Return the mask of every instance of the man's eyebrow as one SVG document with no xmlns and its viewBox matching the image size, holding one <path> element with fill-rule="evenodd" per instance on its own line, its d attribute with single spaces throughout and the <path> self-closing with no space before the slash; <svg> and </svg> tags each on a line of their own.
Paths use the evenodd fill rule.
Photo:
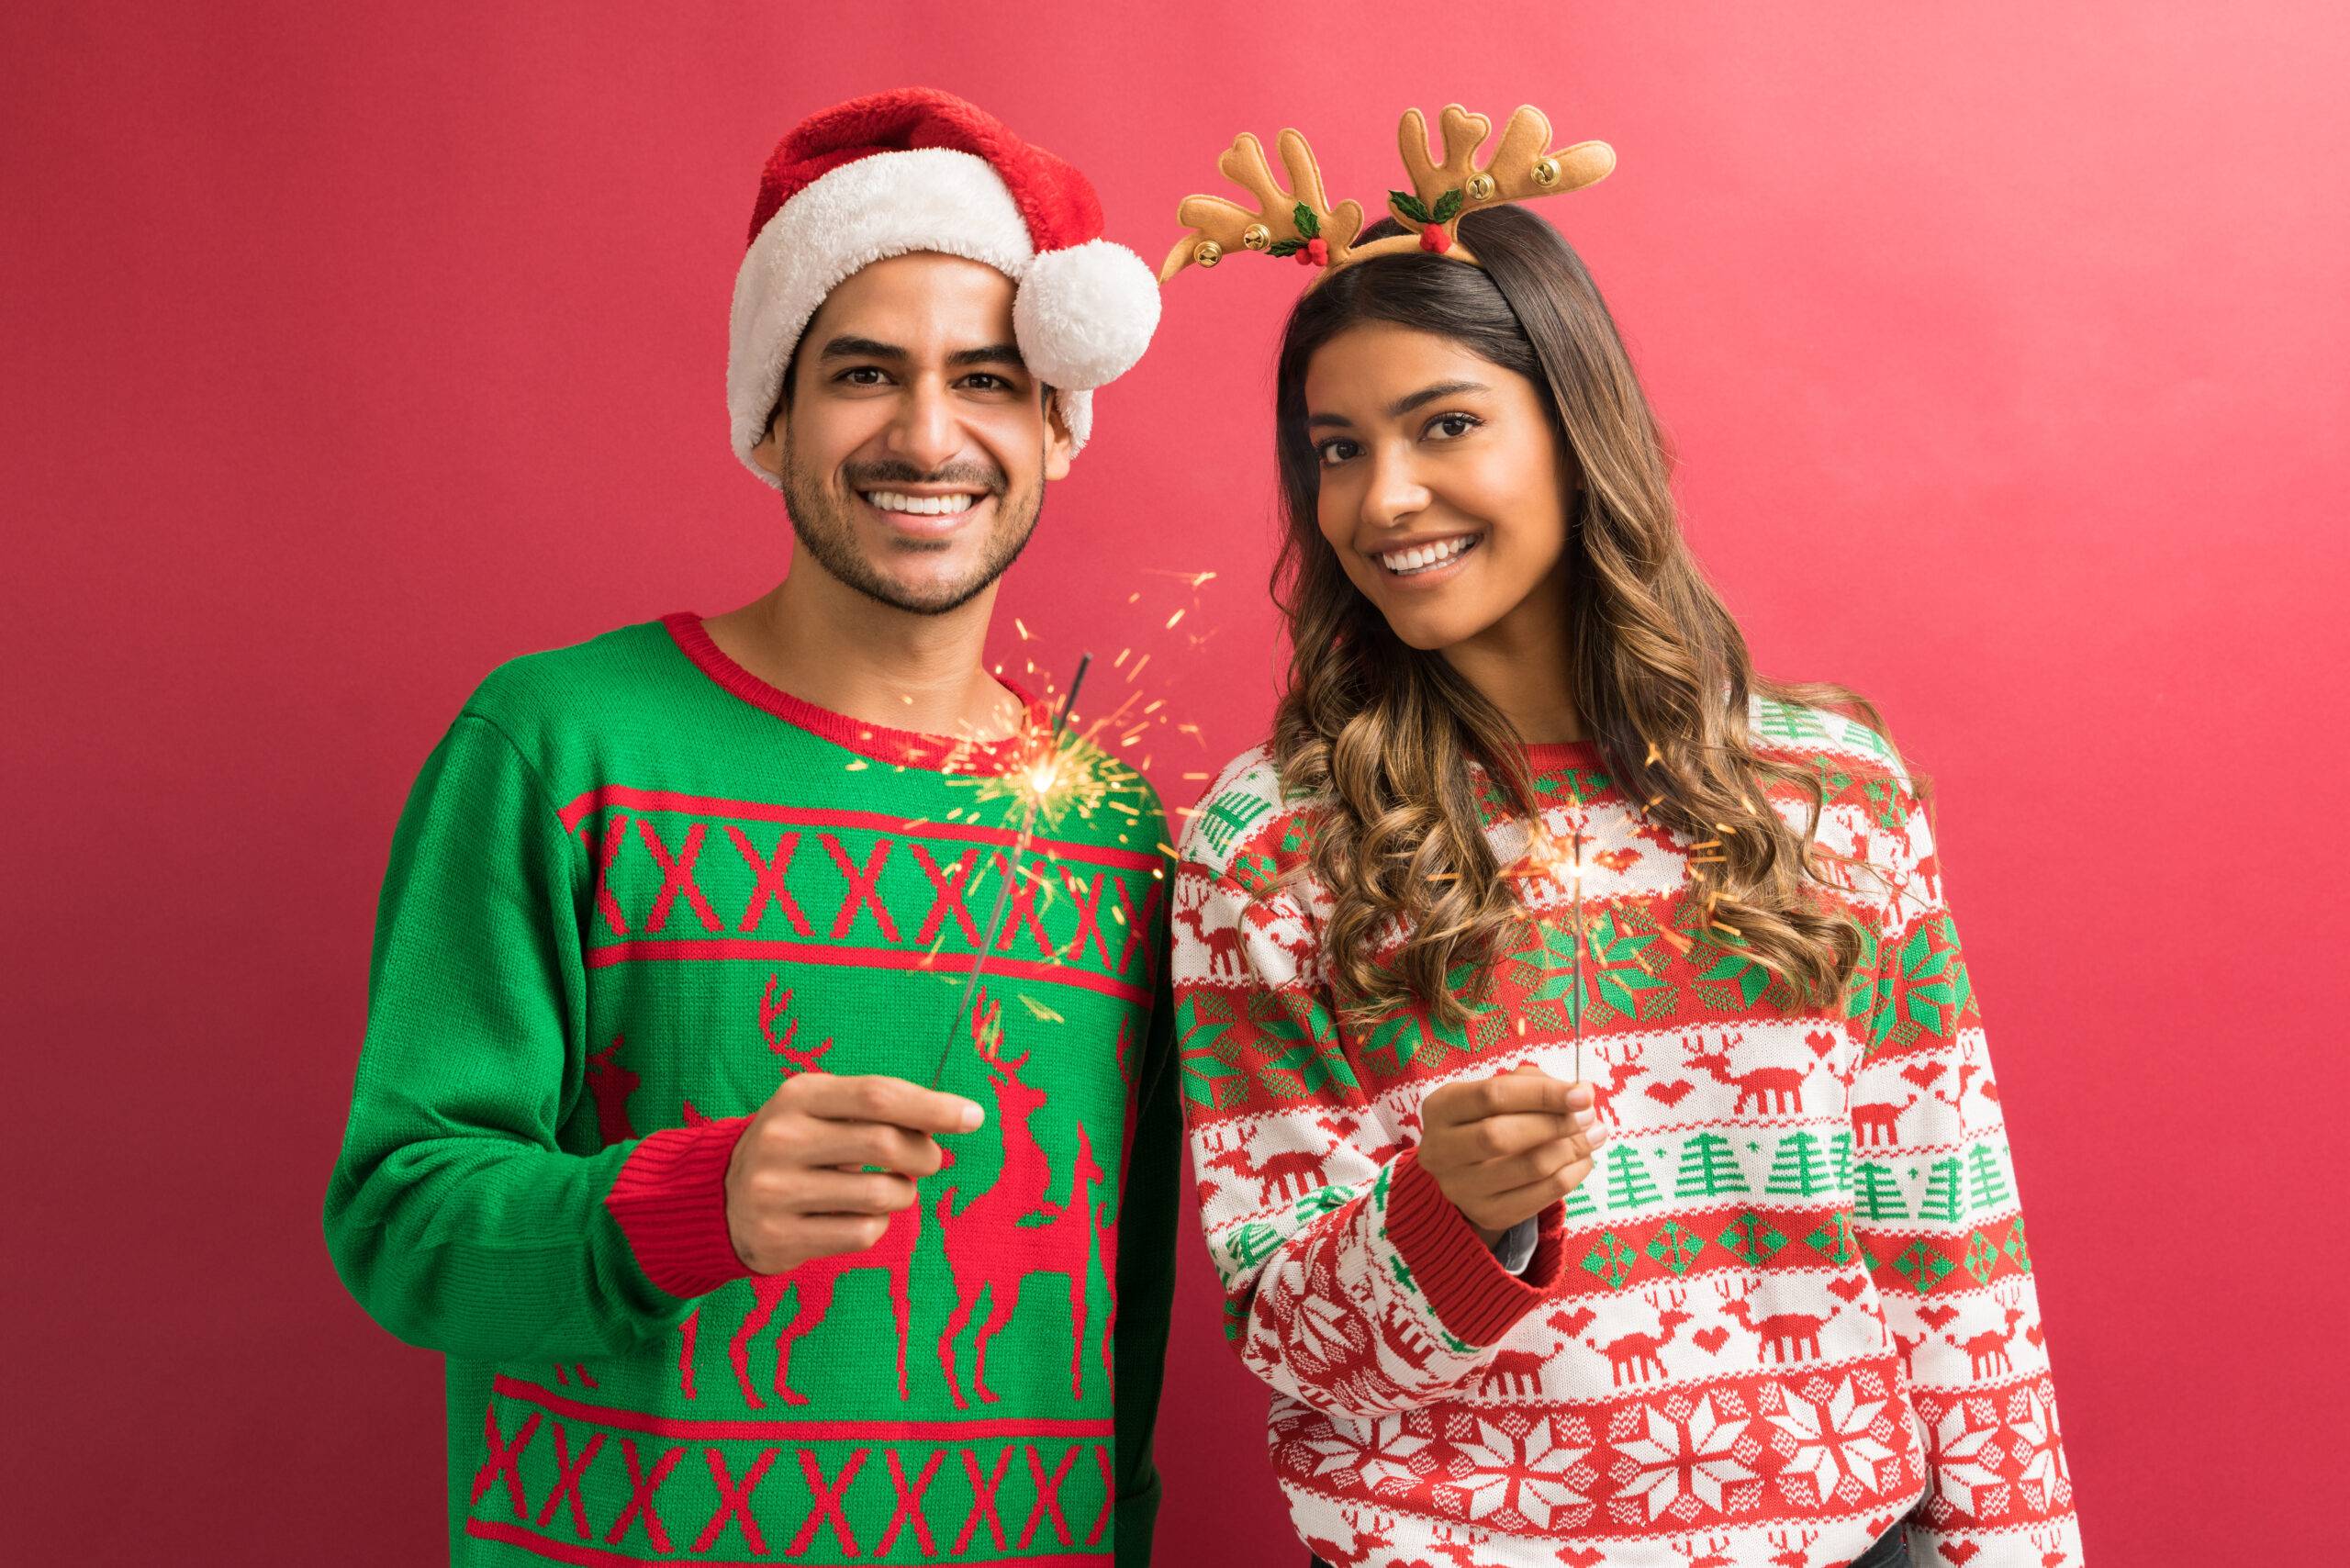
<svg viewBox="0 0 2350 1568">
<path fill-rule="evenodd" d="M 1492 389 L 1483 384 L 1462 380 L 1453 380 L 1435 384 L 1405 396 L 1390 404 L 1384 411 L 1386 418 L 1398 419 L 1432 400 L 1465 392 L 1487 392 Z M 1306 422 L 1308 430 L 1326 428 L 1351 428 L 1352 421 L 1342 415 L 1327 413 L 1311 415 Z"/>
<path fill-rule="evenodd" d="M 947 356 L 946 363 L 951 368 L 987 364 L 1007 364 L 1025 370 L 1024 359 L 1015 343 L 1003 342 L 955 352 Z"/>
<path fill-rule="evenodd" d="M 909 352 L 901 346 L 845 333 L 827 341 L 819 357 L 825 361 L 844 359 L 874 359 L 902 364 L 911 359 Z M 947 356 L 946 364 L 952 369 L 982 364 L 1007 365 L 1025 370 L 1025 362 L 1016 343 L 1000 342 L 955 352 Z"/>
<path fill-rule="evenodd" d="M 871 358 L 902 362 L 909 357 L 906 351 L 899 346 L 854 335 L 840 335 L 832 339 L 824 345 L 820 357 L 824 360 L 846 358 Z"/>
</svg>

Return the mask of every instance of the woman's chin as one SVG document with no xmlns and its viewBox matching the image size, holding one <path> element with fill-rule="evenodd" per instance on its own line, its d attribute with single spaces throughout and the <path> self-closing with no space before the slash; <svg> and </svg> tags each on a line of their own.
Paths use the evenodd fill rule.
<svg viewBox="0 0 2350 1568">
<path fill-rule="evenodd" d="M 1391 616 L 1388 621 L 1391 632 L 1405 645 L 1424 653 L 1437 653 L 1467 640 L 1476 629 L 1460 624 L 1458 617 L 1416 613 L 1398 617 Z"/>
</svg>

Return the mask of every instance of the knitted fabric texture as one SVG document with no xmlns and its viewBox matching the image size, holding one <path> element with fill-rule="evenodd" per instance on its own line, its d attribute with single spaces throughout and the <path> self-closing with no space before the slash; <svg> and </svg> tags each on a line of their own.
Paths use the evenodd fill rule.
<svg viewBox="0 0 2350 1568">
<path fill-rule="evenodd" d="M 1918 1562 L 2068 1568 L 2081 1558 L 2022 1217 L 1979 1009 L 1943 892 L 1927 817 L 1877 734 L 1841 716 L 1757 700 L 1751 717 L 1759 743 L 1817 771 L 1828 793 L 1821 844 L 1861 859 L 1834 893 L 1870 934 L 1859 976 L 1838 1003 L 1807 1011 L 1729 935 L 1706 929 L 1685 837 L 1647 819 L 1591 743 L 1528 747 L 1549 842 L 1581 845 L 1581 940 L 1571 879 L 1520 881 L 1531 917 L 1479 991 L 1473 966 L 1452 979 L 1473 1015 L 1454 1027 L 1409 1006 L 1360 1028 L 1339 1022 L 1319 936 L 1330 902 L 1308 866 L 1315 803 L 1284 796 L 1266 750 L 1240 756 L 1214 783 L 1185 834 L 1174 912 L 1179 1067 L 1205 1230 L 1225 1293 L 1225 1333 L 1245 1363 L 1272 1386 L 1270 1451 L 1300 1536 L 1335 1565 L 1768 1563 L 1807 1568 L 1848 1562 L 1906 1517 Z M 1542 1218 L 1535 1259 L 1519 1277 L 1505 1271 L 1414 1159 L 1426 1093 L 1526 1062 L 1571 1078 L 1577 1025 L 1609 1139 L 1583 1185 Z M 1526 868 L 1532 836 L 1486 796 L 1487 835 L 1503 868 Z M 1810 796 L 1789 787 L 1772 804 L 1801 829 Z"/>
<path fill-rule="evenodd" d="M 374 946 L 368 1021 L 346 1137 L 326 1203 L 326 1237 L 342 1280 L 373 1316 L 404 1340 L 447 1353 L 450 1553 L 457 1564 L 746 1561 L 1144 1562 L 1158 1495 L 1149 1446 L 1164 1346 L 1180 1144 L 1165 971 L 1165 825 L 1147 783 L 1116 770 L 1108 809 L 1043 824 L 1013 864 L 1017 805 L 999 785 L 1014 746 L 965 748 L 824 712 L 763 684 L 717 649 L 695 616 L 679 615 L 503 666 L 476 690 L 420 772 L 394 839 Z M 767 1277 L 746 1272 L 726 1233 L 723 1177 L 745 1120 L 793 1073 L 888 1074 L 927 1083 L 980 949 L 1000 1042 L 957 1030 L 942 1086 L 983 1106 L 982 1126 L 942 1140 L 950 1159 L 872 1249 Z M 1013 885 L 1000 930 L 980 930 L 1006 878 Z"/>
</svg>

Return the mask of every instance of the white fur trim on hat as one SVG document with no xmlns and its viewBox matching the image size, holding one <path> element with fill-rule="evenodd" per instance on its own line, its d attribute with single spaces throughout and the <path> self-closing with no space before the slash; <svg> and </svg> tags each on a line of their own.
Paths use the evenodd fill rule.
<svg viewBox="0 0 2350 1568">
<path fill-rule="evenodd" d="M 736 278 L 730 327 L 728 403 L 733 449 L 748 467 L 771 485 L 779 483 L 752 460 L 751 450 L 764 438 L 792 348 L 830 290 L 864 267 L 891 255 L 927 251 L 957 255 L 995 267 L 1017 283 L 1034 254 L 1030 234 L 1009 192 L 989 162 L 970 153 L 930 148 L 875 153 L 829 171 L 785 202 L 749 247 Z"/>
</svg>

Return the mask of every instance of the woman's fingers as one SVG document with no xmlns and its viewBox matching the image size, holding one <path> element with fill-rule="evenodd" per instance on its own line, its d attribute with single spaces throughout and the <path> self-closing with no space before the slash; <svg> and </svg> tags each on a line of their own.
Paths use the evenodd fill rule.
<svg viewBox="0 0 2350 1568">
<path fill-rule="evenodd" d="M 1576 1158 L 1538 1180 L 1504 1192 L 1483 1194 L 1459 1207 L 1471 1223 L 1494 1230 L 1505 1230 L 1528 1218 L 1538 1215 L 1564 1198 L 1588 1177 L 1593 1164 L 1588 1158 Z"/>
<path fill-rule="evenodd" d="M 1462 1188 L 1469 1193 L 1488 1195 L 1505 1193 L 1542 1181 L 1577 1160 L 1588 1160 L 1604 1136 L 1582 1134 L 1558 1137 L 1515 1156 L 1485 1162 L 1462 1173 Z"/>
</svg>

